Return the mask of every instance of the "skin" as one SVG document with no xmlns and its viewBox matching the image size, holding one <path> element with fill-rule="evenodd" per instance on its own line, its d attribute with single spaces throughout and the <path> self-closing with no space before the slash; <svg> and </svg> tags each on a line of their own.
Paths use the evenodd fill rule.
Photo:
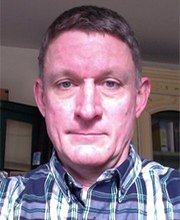
<svg viewBox="0 0 180 220">
<path fill-rule="evenodd" d="M 139 87 L 136 86 L 135 74 L 136 70 L 132 59 L 131 52 L 126 44 L 112 36 L 105 34 L 93 33 L 87 34 L 80 31 L 69 31 L 60 35 L 50 44 L 46 55 L 43 78 L 38 78 L 35 83 L 34 89 L 35 99 L 40 110 L 46 121 L 48 133 L 59 157 L 65 169 L 85 188 L 89 188 L 96 180 L 105 169 L 118 167 L 128 156 L 129 146 L 132 139 L 133 135 L 135 121 L 139 116 L 145 107 L 150 91 L 150 84 L 148 78 L 142 78 Z"/>
</svg>

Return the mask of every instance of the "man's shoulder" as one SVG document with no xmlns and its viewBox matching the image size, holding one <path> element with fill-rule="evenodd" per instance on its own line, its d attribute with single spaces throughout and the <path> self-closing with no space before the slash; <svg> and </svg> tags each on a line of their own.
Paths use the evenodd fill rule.
<svg viewBox="0 0 180 220">
<path fill-rule="evenodd" d="M 41 165 L 35 169 L 32 170 L 28 172 L 24 175 L 24 177 L 26 180 L 27 181 L 31 181 L 31 180 L 35 181 L 40 179 L 42 178 L 46 178 L 47 174 L 48 176 L 49 171 L 50 167 L 49 169 L 49 164 L 44 164 L 42 165 Z"/>
<path fill-rule="evenodd" d="M 152 174 L 157 175 L 161 178 L 164 178 L 166 180 L 170 178 L 175 178 L 173 177 L 180 178 L 180 172 L 177 170 L 173 168 L 165 166 L 157 162 L 149 160 L 142 160 L 142 172 L 144 173 L 148 172 Z"/>
<path fill-rule="evenodd" d="M 44 186 L 47 180 L 47 178 L 52 178 L 51 172 L 49 170 L 48 164 L 39 167 L 31 171 L 30 171 L 23 176 L 16 176 L 4 178 L 3 177 L 0 181 L 0 220 L 2 216 L 5 219 L 9 219 L 8 215 L 14 216 L 14 211 L 16 207 L 18 207 L 21 202 L 24 201 L 24 206 L 25 208 L 28 203 L 33 201 L 34 203 L 39 199 L 43 199 L 45 195 L 44 190 Z M 6 211 L 9 210 L 9 212 Z"/>
<path fill-rule="evenodd" d="M 33 191 L 35 187 L 32 186 L 36 186 L 36 188 L 39 188 L 40 186 L 45 180 L 48 174 L 48 167 L 47 165 L 43 165 L 39 167 L 26 173 L 24 176 L 15 176 L 4 178 L 1 179 L 0 184 L 0 191 L 1 193 L 0 200 L 9 197 L 7 198 L 12 198 L 12 197 L 16 198 L 27 188 L 29 188 L 29 190 L 33 188 Z"/>
<path fill-rule="evenodd" d="M 148 160 L 143 160 L 142 163 L 142 174 L 146 175 L 145 174 L 147 173 L 152 176 L 156 176 L 163 181 L 169 182 L 170 181 L 172 182 L 175 178 L 176 180 L 180 179 L 180 173 L 179 171 L 174 169 L 174 168 L 167 167 L 157 162 Z"/>
<path fill-rule="evenodd" d="M 152 161 L 144 160 L 142 163 L 142 176 L 147 177 L 153 182 L 154 182 L 157 187 L 158 181 L 161 186 L 162 190 L 168 194 L 169 199 L 174 199 L 172 198 L 178 197 L 180 200 L 180 173 L 179 171 L 169 167 L 163 166 L 162 164 Z"/>
</svg>

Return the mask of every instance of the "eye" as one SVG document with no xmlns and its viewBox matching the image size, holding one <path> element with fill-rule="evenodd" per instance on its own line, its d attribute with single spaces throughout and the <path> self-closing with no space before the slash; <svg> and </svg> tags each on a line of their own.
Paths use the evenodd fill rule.
<svg viewBox="0 0 180 220">
<path fill-rule="evenodd" d="M 114 88 L 119 88 L 119 86 L 120 86 L 118 82 L 111 80 L 106 80 L 104 83 L 107 88 L 116 89 Z"/>
<path fill-rule="evenodd" d="M 63 88 L 67 88 L 71 87 L 72 83 L 68 81 L 64 81 L 66 82 L 62 82 L 61 84 Z"/>
<path fill-rule="evenodd" d="M 60 89 L 68 89 L 74 85 L 69 81 L 62 81 L 64 82 L 60 82 L 57 84 Z"/>
</svg>

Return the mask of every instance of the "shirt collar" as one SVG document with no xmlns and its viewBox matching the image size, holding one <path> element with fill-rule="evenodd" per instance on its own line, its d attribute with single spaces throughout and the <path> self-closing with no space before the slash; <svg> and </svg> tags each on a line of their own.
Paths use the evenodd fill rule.
<svg viewBox="0 0 180 220">
<path fill-rule="evenodd" d="M 53 151 L 51 158 L 49 162 L 49 166 L 52 174 L 54 177 L 55 181 L 57 184 L 57 185 L 64 195 L 64 196 L 67 200 L 68 201 L 70 202 L 70 192 L 65 180 L 65 177 L 67 174 L 62 165 L 55 151 Z"/>
<path fill-rule="evenodd" d="M 139 175 L 141 171 L 142 167 L 142 161 L 140 157 L 137 153 L 133 144 L 131 144 L 130 147 L 129 155 L 128 158 L 115 170 L 118 172 L 119 178 L 119 200 L 120 202 L 125 195 L 128 190 L 135 181 Z"/>
<path fill-rule="evenodd" d="M 121 200 L 124 196 L 129 188 L 134 182 L 139 174 L 141 170 L 142 163 L 140 158 L 136 151 L 134 146 L 131 143 L 128 157 L 120 166 L 115 169 L 109 169 L 103 172 L 98 179 L 97 182 L 113 178 L 116 176 L 117 179 L 118 177 L 118 182 L 117 180 L 118 186 L 119 200 Z M 54 176 L 55 180 L 62 191 L 65 197 L 69 198 L 70 194 L 69 189 L 66 183 L 70 180 L 78 187 L 80 187 L 69 174 L 65 171 L 60 162 L 55 151 L 54 151 L 50 160 L 49 165 L 50 163 L 50 168 Z"/>
</svg>

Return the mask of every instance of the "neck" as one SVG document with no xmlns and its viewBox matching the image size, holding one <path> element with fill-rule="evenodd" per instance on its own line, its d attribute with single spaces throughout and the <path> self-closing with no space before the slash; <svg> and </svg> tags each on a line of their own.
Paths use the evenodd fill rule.
<svg viewBox="0 0 180 220">
<path fill-rule="evenodd" d="M 88 188 L 92 186 L 97 180 L 98 178 L 105 170 L 113 168 L 117 168 L 119 166 L 127 159 L 129 151 L 129 146 L 128 148 L 124 148 L 120 155 L 119 155 L 116 157 L 111 161 L 106 161 L 106 163 L 102 165 L 93 165 L 77 164 L 71 163 L 73 162 L 67 163 L 61 159 L 61 161 L 66 171 L 74 178 L 77 183 L 81 185 L 83 189 L 88 190 Z"/>
<path fill-rule="evenodd" d="M 71 167 L 65 167 L 67 166 L 63 167 L 67 170 L 70 175 L 74 178 L 77 183 L 81 185 L 83 189 L 87 190 L 97 181 L 98 177 L 102 174 L 104 170 L 102 169 L 97 169 L 97 167 L 91 167 L 93 168 L 88 167 L 88 168 L 80 166 L 74 167 L 73 166 L 73 170 Z"/>
<path fill-rule="evenodd" d="M 87 190 L 96 182 L 99 177 L 105 170 L 113 168 L 116 168 L 123 163 L 128 156 L 128 150 L 127 153 L 125 157 L 121 157 L 120 160 L 119 159 L 117 163 L 110 163 L 109 166 L 91 166 L 79 165 L 75 166 L 73 163 L 73 166 L 64 166 L 64 167 L 70 175 L 74 178 L 77 183 L 81 185 L 83 189 Z"/>
</svg>

